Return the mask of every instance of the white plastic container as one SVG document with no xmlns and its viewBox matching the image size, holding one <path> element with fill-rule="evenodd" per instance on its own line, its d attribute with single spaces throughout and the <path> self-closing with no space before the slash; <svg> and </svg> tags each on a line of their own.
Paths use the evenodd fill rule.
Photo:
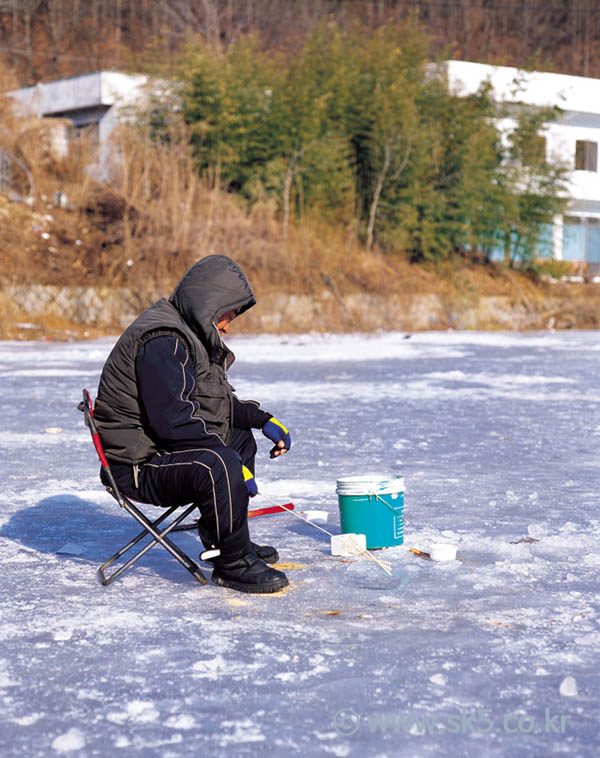
<svg viewBox="0 0 600 758">
<path fill-rule="evenodd" d="M 435 543 L 430 546 L 430 558 L 434 561 L 450 561 L 456 559 L 457 550 L 456 546 L 448 543 Z"/>
<path fill-rule="evenodd" d="M 303 514 L 305 518 L 309 521 L 314 522 L 327 523 L 328 517 L 328 512 L 324 510 L 306 510 Z"/>
</svg>

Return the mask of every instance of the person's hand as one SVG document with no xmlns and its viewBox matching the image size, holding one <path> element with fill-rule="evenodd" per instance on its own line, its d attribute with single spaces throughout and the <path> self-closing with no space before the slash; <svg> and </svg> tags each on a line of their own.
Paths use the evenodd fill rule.
<svg viewBox="0 0 600 758">
<path fill-rule="evenodd" d="M 244 481 L 250 497 L 252 498 L 258 494 L 258 489 L 256 481 L 253 473 L 243 464 L 242 468 L 244 479 Z"/>
<path fill-rule="evenodd" d="M 270 457 L 273 458 L 286 453 L 291 447 L 291 437 L 289 432 L 283 424 L 273 417 L 262 427 L 262 433 L 268 438 L 275 443 L 274 447 L 270 450 Z"/>
</svg>

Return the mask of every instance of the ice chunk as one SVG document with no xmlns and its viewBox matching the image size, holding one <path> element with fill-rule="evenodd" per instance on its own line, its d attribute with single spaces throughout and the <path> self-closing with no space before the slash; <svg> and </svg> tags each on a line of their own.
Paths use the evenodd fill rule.
<svg viewBox="0 0 600 758">
<path fill-rule="evenodd" d="M 176 729 L 180 729 L 185 730 L 193 728 L 196 724 L 196 721 L 193 715 L 187 714 L 182 714 L 178 715 L 174 715 L 170 717 L 166 720 L 165 725 L 171 728 Z"/>
<path fill-rule="evenodd" d="M 537 538 L 543 537 L 548 535 L 548 530 L 545 524 L 542 523 L 538 524 L 530 524 L 528 527 L 528 533 L 530 537 Z"/>
<path fill-rule="evenodd" d="M 14 719 L 16 723 L 20 726 L 29 726 L 34 724 L 43 716 L 39 713 L 29 715 L 20 717 Z"/>
<path fill-rule="evenodd" d="M 156 720 L 160 714 L 154 707 L 154 703 L 150 702 L 138 700 L 134 700 L 127 704 L 127 712 L 131 719 L 132 720 L 137 723 L 150 723 Z"/>
<path fill-rule="evenodd" d="M 439 673 L 432 675 L 429 679 L 431 683 L 442 686 L 446 684 L 447 679 L 446 676 L 440 673 Z"/>
<path fill-rule="evenodd" d="M 57 555 L 71 555 L 76 556 L 82 554 L 84 550 L 83 546 L 72 543 L 67 543 L 58 550 L 56 552 Z"/>
<path fill-rule="evenodd" d="M 60 753 L 68 752 L 82 749 L 85 745 L 85 738 L 80 729 L 73 727 L 65 733 L 58 736 L 52 741 L 52 748 L 56 751 Z"/>
<path fill-rule="evenodd" d="M 73 628 L 61 628 L 55 632 L 53 636 L 55 641 L 67 641 L 71 639 L 73 634 Z"/>
<path fill-rule="evenodd" d="M 578 694 L 577 684 L 576 680 L 573 676 L 567 675 L 562 681 L 559 688 L 559 691 L 561 695 L 570 697 L 575 696 Z"/>
</svg>

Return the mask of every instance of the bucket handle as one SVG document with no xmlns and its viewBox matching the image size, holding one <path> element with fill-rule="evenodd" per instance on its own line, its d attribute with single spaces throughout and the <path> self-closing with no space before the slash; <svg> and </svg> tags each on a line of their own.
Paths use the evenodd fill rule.
<svg viewBox="0 0 600 758">
<path fill-rule="evenodd" d="M 393 512 L 395 516 L 396 516 L 400 515 L 397 510 L 388 504 L 383 498 L 379 497 L 378 493 L 374 491 L 370 492 L 368 492 L 369 497 L 374 496 L 376 500 L 378 500 L 382 502 L 385 506 Z"/>
</svg>

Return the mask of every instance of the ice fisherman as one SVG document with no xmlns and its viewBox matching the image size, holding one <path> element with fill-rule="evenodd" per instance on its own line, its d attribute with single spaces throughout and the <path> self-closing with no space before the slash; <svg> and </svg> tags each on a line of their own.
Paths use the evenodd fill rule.
<svg viewBox="0 0 600 758">
<path fill-rule="evenodd" d="M 124 332 L 112 350 L 101 372 L 94 418 L 117 485 L 129 498 L 166 507 L 177 504 L 196 503 L 200 513 L 197 530 L 206 549 L 220 548 L 220 556 L 211 560 L 214 567 L 212 579 L 216 584 L 246 592 L 261 593 L 275 592 L 289 584 L 284 573 L 271 567 L 279 558 L 276 548 L 254 544 L 250 539 L 247 514 L 249 498 L 258 492 L 254 474 L 257 448 L 252 429 L 260 429 L 274 444 L 270 457 L 277 457 L 291 449 L 289 430 L 256 402 L 238 400 L 226 376 L 235 356 L 222 340 L 232 320 L 256 304 L 252 289 L 239 265 L 227 256 L 214 254 L 201 259 L 187 271 L 168 300 L 164 297 L 141 314 Z"/>
</svg>

